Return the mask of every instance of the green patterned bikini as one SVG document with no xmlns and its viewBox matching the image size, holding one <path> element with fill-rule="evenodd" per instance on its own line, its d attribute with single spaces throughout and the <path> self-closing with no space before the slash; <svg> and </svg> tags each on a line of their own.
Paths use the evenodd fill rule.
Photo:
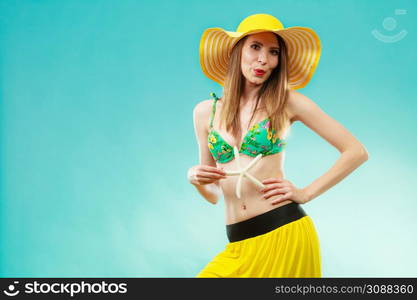
<svg viewBox="0 0 417 300">
<path fill-rule="evenodd" d="M 280 152 L 284 149 L 286 142 L 276 137 L 274 129 L 270 130 L 270 122 L 269 117 L 253 125 L 246 134 L 240 147 L 239 152 L 255 158 L 260 152 L 264 156 L 271 155 Z M 210 94 L 214 98 L 210 120 L 210 124 L 208 138 L 208 146 L 213 157 L 218 163 L 226 163 L 232 160 L 234 157 L 233 147 L 229 145 L 213 127 L 213 121 L 216 109 L 216 104 L 219 99 L 214 93 Z"/>
</svg>

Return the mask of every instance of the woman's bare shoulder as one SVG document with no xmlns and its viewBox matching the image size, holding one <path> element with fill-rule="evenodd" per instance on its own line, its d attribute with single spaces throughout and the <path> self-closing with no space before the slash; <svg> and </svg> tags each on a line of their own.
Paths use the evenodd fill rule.
<svg viewBox="0 0 417 300">
<path fill-rule="evenodd" d="M 193 112 L 195 117 L 202 118 L 209 116 L 212 108 L 213 103 L 213 99 L 206 99 L 208 100 L 203 100 L 195 104 L 195 106 Z"/>
<path fill-rule="evenodd" d="M 298 116 L 302 111 L 307 109 L 308 111 L 309 106 L 314 104 L 314 103 L 311 99 L 299 92 L 294 90 L 289 90 L 289 92 L 287 102 L 287 111 L 289 115 L 291 122 L 297 121 L 298 120 Z"/>
</svg>

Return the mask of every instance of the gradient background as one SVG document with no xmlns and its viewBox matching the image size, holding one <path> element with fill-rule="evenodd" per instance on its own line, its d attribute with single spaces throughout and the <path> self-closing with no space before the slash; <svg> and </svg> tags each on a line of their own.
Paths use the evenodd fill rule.
<svg viewBox="0 0 417 300">
<path fill-rule="evenodd" d="M 203 1 L 51 0 L 0 0 L 0 276 L 6 277 L 193 277 L 227 244 L 223 200 L 214 206 L 203 199 L 187 180 L 187 169 L 198 163 L 198 150 L 193 127 L 192 110 L 197 103 L 208 98 L 211 90 L 221 95 L 221 87 L 204 76 L 199 65 L 198 47 L 202 32 L 209 26 L 235 30 L 242 19 L 254 13 L 269 13 L 279 18 L 285 27 L 304 26 L 313 28 L 321 38 L 323 50 L 317 70 L 309 85 L 299 91 L 313 100 L 327 113 L 341 123 L 364 144 L 369 153 L 369 160 L 340 183 L 303 207 L 314 220 L 321 244 L 323 277 L 417 277 L 417 220 L 416 130 L 417 94 L 415 87 L 417 75 L 416 1 L 341 1 L 319 0 L 241 1 Z M 328 170 L 339 156 L 338 151 L 299 121 L 293 126 L 288 141 L 285 165 L 286 178 L 299 187 L 307 185 Z M 375 29 L 390 37 L 406 30 L 408 34 L 397 43 L 386 43 L 375 38 L 370 32 Z M 395 9 L 406 9 L 406 15 L 395 15 Z"/>
</svg>

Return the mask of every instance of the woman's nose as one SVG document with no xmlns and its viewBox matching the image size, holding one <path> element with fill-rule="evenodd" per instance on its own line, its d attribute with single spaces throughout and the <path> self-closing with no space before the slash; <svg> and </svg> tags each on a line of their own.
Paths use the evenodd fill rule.
<svg viewBox="0 0 417 300">
<path fill-rule="evenodd" d="M 267 62 L 267 57 L 261 50 L 258 56 L 258 62 L 264 64 Z"/>
</svg>

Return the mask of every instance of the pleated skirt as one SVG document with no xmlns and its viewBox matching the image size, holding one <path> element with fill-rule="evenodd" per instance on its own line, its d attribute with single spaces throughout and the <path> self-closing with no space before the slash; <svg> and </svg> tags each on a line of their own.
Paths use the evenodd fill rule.
<svg viewBox="0 0 417 300">
<path fill-rule="evenodd" d="M 226 226 L 228 237 L 230 242 L 225 246 L 224 250 L 219 253 L 199 272 L 196 277 L 226 277 L 235 278 L 239 277 L 262 278 L 276 277 L 282 278 L 321 277 L 321 258 L 319 240 L 313 221 L 305 212 L 298 203 L 293 202 L 244 221 Z"/>
</svg>

